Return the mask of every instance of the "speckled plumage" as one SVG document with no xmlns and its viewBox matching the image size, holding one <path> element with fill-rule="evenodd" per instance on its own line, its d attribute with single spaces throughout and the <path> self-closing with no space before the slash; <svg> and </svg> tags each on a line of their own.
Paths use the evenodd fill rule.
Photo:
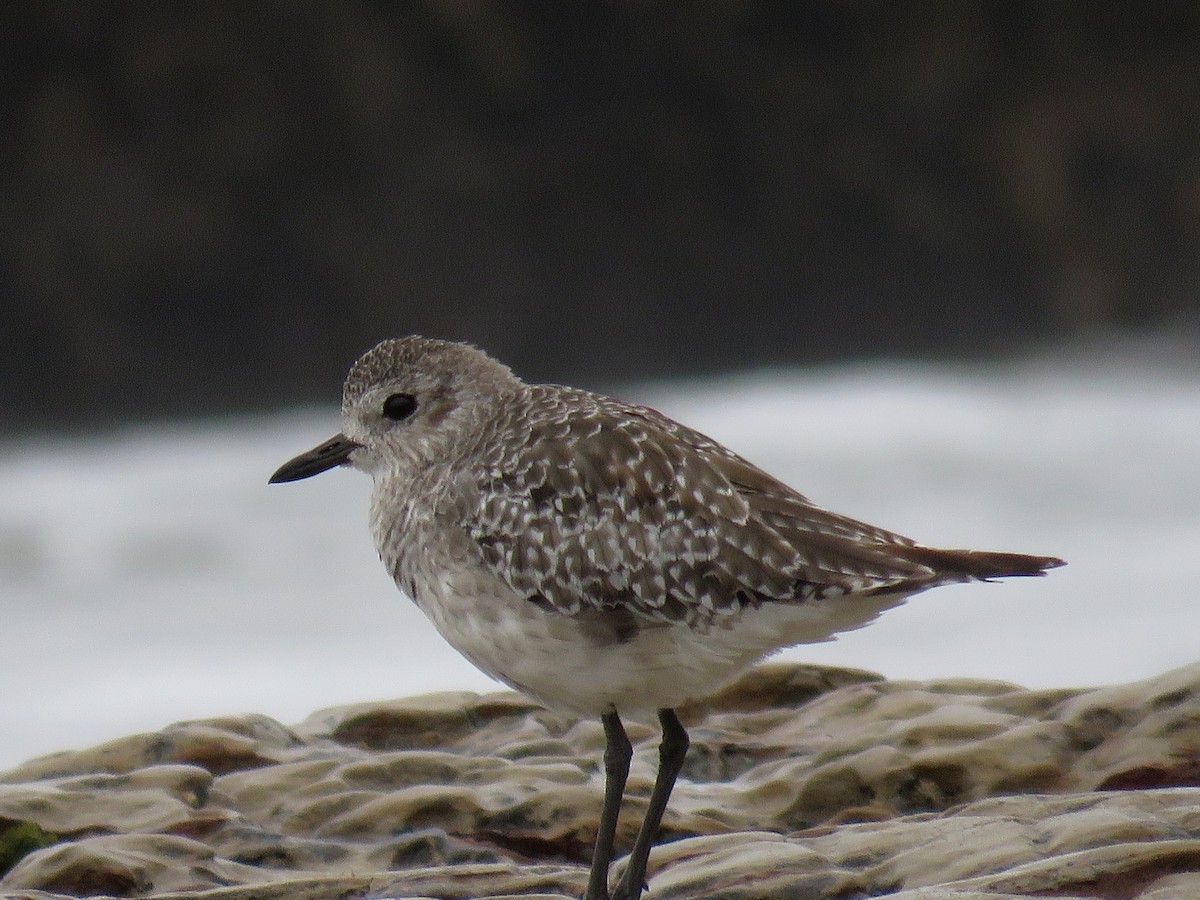
<svg viewBox="0 0 1200 900">
<path fill-rule="evenodd" d="M 618 716 L 658 711 L 668 743 L 686 748 L 686 735 L 670 710 L 714 691 L 764 655 L 785 645 L 822 640 L 869 622 L 913 593 L 946 582 L 1038 573 L 1061 562 L 1049 557 L 926 548 L 900 535 L 827 511 L 716 442 L 646 407 L 565 386 L 525 384 L 506 367 L 468 345 L 411 337 L 381 343 L 354 364 L 343 390 L 343 434 L 285 465 L 272 480 L 295 480 L 345 462 L 374 476 L 370 521 L 380 557 L 395 579 L 455 647 L 483 670 L 554 708 L 603 718 L 611 747 L 623 737 Z M 600 879 L 601 840 L 588 897 L 607 896 Z M 618 895 L 637 897 L 636 868 Z M 643 830 L 658 828 L 650 815 Z"/>
<path fill-rule="evenodd" d="M 507 433 L 523 439 L 491 446 L 479 473 L 479 506 L 464 523 L 486 559 L 518 593 L 539 598 L 561 614 L 574 615 L 587 608 L 627 609 L 648 620 L 706 625 L 768 602 L 816 601 L 843 594 L 928 586 L 942 577 L 937 570 L 911 557 L 909 540 L 824 511 L 721 446 L 651 410 L 565 387 L 537 386 L 521 392 L 519 407 L 509 410 Z"/>
</svg>

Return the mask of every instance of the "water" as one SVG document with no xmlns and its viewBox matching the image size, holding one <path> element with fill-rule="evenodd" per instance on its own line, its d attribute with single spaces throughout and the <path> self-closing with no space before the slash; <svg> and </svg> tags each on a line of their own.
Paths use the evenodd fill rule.
<svg viewBox="0 0 1200 900">
<path fill-rule="evenodd" d="M 651 386 L 623 391 L 703 430 L 831 508 L 933 543 L 1061 555 L 1071 563 L 1046 578 L 940 588 L 831 643 L 787 650 L 784 657 L 873 669 L 895 678 L 977 676 L 1036 686 L 1089 685 L 1146 677 L 1200 657 L 1196 586 L 1200 579 L 1200 376 L 1191 356 L 1133 349 L 970 368 L 876 365 Z M 93 743 L 186 718 L 256 711 L 293 723 L 319 707 L 445 689 L 491 690 L 495 686 L 454 653 L 392 585 L 375 556 L 365 522 L 370 479 L 343 469 L 297 484 L 267 487 L 266 478 L 282 461 L 330 436 L 339 427 L 333 408 L 208 425 L 144 428 L 97 439 L 19 442 L 0 455 L 0 647 L 0 770 L 36 754 Z"/>
</svg>

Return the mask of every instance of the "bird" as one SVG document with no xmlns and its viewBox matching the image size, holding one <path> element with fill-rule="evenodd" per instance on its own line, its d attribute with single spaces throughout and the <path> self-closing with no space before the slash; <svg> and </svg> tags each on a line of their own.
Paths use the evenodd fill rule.
<svg viewBox="0 0 1200 900">
<path fill-rule="evenodd" d="M 676 709 L 709 696 L 769 654 L 783 647 L 829 640 L 840 632 L 862 627 L 919 591 L 949 583 L 1041 575 L 1064 562 L 1051 556 L 931 548 L 893 532 L 826 510 L 712 439 L 649 407 L 569 386 L 526 383 L 508 367 L 470 344 L 412 336 L 383 341 L 355 361 L 342 388 L 341 433 L 280 466 L 269 482 L 291 482 L 346 465 L 373 477 L 369 517 L 377 553 L 394 580 L 452 646 L 483 672 L 556 712 L 600 720 L 605 737 L 603 801 L 584 900 L 637 900 L 645 889 L 648 858 L 690 742 Z M 622 719 L 658 719 L 662 736 L 655 782 L 621 879 L 609 893 L 616 827 L 633 752 Z"/>
</svg>

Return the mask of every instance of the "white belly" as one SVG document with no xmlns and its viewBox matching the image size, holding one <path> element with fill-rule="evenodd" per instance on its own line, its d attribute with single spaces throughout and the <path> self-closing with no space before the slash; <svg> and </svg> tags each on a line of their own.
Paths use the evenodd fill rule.
<svg viewBox="0 0 1200 900">
<path fill-rule="evenodd" d="M 583 619 L 561 615 L 515 595 L 498 579 L 462 572 L 456 575 L 444 571 L 429 579 L 418 579 L 416 601 L 447 641 L 482 671 L 555 710 L 593 718 L 610 711 L 639 718 L 710 695 L 764 656 L 785 646 L 830 640 L 837 632 L 864 626 L 886 609 L 903 602 L 904 597 L 840 597 L 800 604 L 769 603 L 743 612 L 735 621 L 698 631 L 685 625 L 645 623 L 624 641 L 604 639 Z"/>
</svg>

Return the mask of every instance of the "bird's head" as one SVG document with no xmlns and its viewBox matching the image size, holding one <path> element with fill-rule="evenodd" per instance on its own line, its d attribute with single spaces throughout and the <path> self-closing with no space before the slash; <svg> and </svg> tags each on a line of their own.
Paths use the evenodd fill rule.
<svg viewBox="0 0 1200 900">
<path fill-rule="evenodd" d="M 510 369 L 470 345 L 413 336 L 384 341 L 362 356 L 352 367 L 344 385 L 342 405 L 342 433 L 284 464 L 270 479 L 271 484 L 299 480 L 341 465 L 349 465 L 378 477 L 415 471 L 446 458 L 474 435 L 479 421 L 523 386 Z"/>
</svg>

